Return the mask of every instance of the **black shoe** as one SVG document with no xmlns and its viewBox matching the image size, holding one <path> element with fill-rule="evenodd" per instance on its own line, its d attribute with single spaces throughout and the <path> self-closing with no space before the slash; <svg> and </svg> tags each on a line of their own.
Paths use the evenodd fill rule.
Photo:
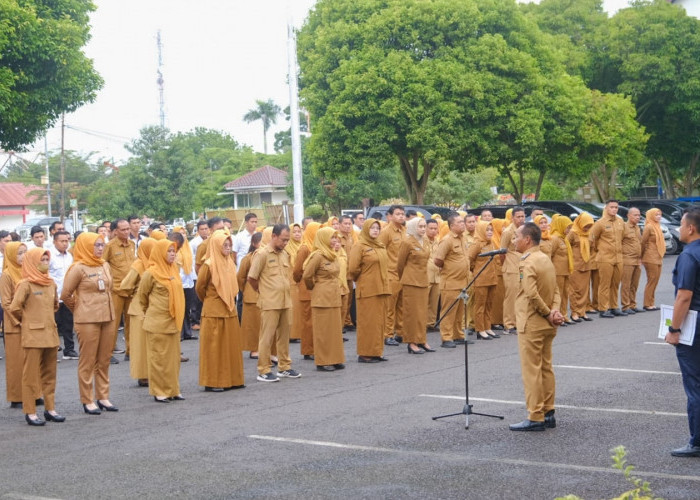
<svg viewBox="0 0 700 500">
<path fill-rule="evenodd" d="M 379 362 L 384 362 L 389 361 L 389 359 L 383 356 L 376 356 L 373 358 Z"/>
<path fill-rule="evenodd" d="M 515 328 L 512 328 L 505 330 L 505 333 L 512 335 L 516 335 L 517 333 L 517 329 Z"/>
<path fill-rule="evenodd" d="M 228 391 L 233 390 L 242 389 L 246 387 L 245 385 L 239 385 L 237 386 L 232 386 L 224 388 L 224 391 Z"/>
<path fill-rule="evenodd" d="M 403 342 L 403 337 L 399 335 L 395 335 L 394 338 L 395 341 L 400 344 L 401 343 Z"/>
<path fill-rule="evenodd" d="M 305 360 L 313 360 L 315 359 L 314 355 L 304 355 L 303 358 Z"/>
<path fill-rule="evenodd" d="M 340 370 L 345 369 L 345 364 L 341 363 L 340 363 L 332 365 L 334 366 L 336 370 Z"/>
<path fill-rule="evenodd" d="M 508 425 L 511 431 L 545 431 L 545 422 L 536 422 L 527 419 L 519 423 L 515 424 Z"/>
<path fill-rule="evenodd" d="M 598 315 L 602 318 L 613 318 L 616 316 L 610 311 L 612 310 L 607 310 L 609 311 L 602 312 Z"/>
<path fill-rule="evenodd" d="M 562 327 L 568 327 L 569 325 L 565 322 L 564 322 L 558 326 Z"/>
<path fill-rule="evenodd" d="M 66 419 L 65 417 L 60 415 L 60 414 L 53 415 L 47 411 L 44 411 L 44 416 L 46 421 L 50 421 L 58 423 L 64 422 Z"/>
<path fill-rule="evenodd" d="M 93 409 L 89 409 L 88 410 L 87 405 L 83 404 L 83 408 L 85 413 L 87 414 L 94 415 L 99 415 L 101 414 L 101 410 L 98 408 Z"/>
<path fill-rule="evenodd" d="M 579 317 L 580 318 L 572 318 L 571 321 L 575 323 L 580 323 L 584 321 L 583 319 Z"/>
<path fill-rule="evenodd" d="M 154 397 L 154 401 L 160 403 L 164 403 L 169 404 L 170 402 L 171 401 L 167 398 L 162 399 L 157 397 L 158 396 L 152 396 Z"/>
<path fill-rule="evenodd" d="M 676 449 L 672 450 L 671 453 L 672 456 L 681 457 L 700 457 L 700 446 L 695 446 L 688 444 L 686 446 Z"/>
<path fill-rule="evenodd" d="M 10 407 L 11 408 L 22 408 L 22 402 L 11 402 Z"/>
<path fill-rule="evenodd" d="M 391 337 L 388 337 L 384 339 L 384 344 L 388 346 L 398 346 L 401 344 L 395 340 L 395 339 Z"/>
<path fill-rule="evenodd" d="M 41 426 L 45 425 L 45 421 L 37 417 L 36 419 L 31 419 L 28 414 L 25 414 L 25 419 L 27 423 L 31 426 Z"/>
<path fill-rule="evenodd" d="M 584 321 L 590 322 L 594 320 L 593 319 L 588 317 L 589 316 L 583 316 L 581 319 Z"/>
<path fill-rule="evenodd" d="M 131 355 L 127 354 L 124 356 L 124 360 L 125 362 L 130 361 L 130 356 Z"/>
<path fill-rule="evenodd" d="M 456 348 L 456 346 L 455 342 L 451 341 L 443 341 L 441 345 L 441 347 L 446 348 Z"/>
<path fill-rule="evenodd" d="M 636 312 L 634 313 L 642 313 L 646 311 L 643 309 L 637 308 L 633 310 Z"/>
<path fill-rule="evenodd" d="M 37 398 L 35 401 L 35 405 L 38 406 L 44 406 L 44 399 L 42 398 Z"/>
<path fill-rule="evenodd" d="M 498 334 L 494 332 L 490 331 L 486 331 L 487 335 L 492 338 L 501 338 L 501 335 Z"/>
<path fill-rule="evenodd" d="M 551 410 L 546 413 L 545 414 L 545 419 L 544 424 L 545 428 L 556 428 L 555 410 Z"/>
<path fill-rule="evenodd" d="M 205 392 L 224 392 L 224 389 L 220 387 L 215 387 L 205 386 Z"/>
<path fill-rule="evenodd" d="M 493 338 L 484 332 L 484 336 L 481 335 L 481 332 L 477 332 L 476 336 L 477 340 L 490 340 Z"/>
<path fill-rule="evenodd" d="M 113 356 L 111 356 L 110 360 L 110 364 L 119 364 L 119 361 Z"/>
<path fill-rule="evenodd" d="M 564 324 L 568 326 L 574 325 L 576 323 L 572 321 L 566 321 L 562 324 Z"/>
<path fill-rule="evenodd" d="M 348 342 L 349 340 L 349 338 L 345 337 L 343 337 L 343 342 Z"/>
<path fill-rule="evenodd" d="M 190 335 L 192 336 L 186 336 L 182 339 L 185 340 L 198 340 L 199 338 L 199 337 L 195 335 Z"/>
<path fill-rule="evenodd" d="M 656 311 L 660 309 L 660 308 L 655 306 L 649 307 L 644 306 L 646 307 L 642 308 L 646 311 Z"/>
<path fill-rule="evenodd" d="M 358 356 L 358 362 L 361 363 L 376 363 L 380 362 L 380 360 L 373 357 L 362 356 Z"/>
<path fill-rule="evenodd" d="M 426 352 L 436 352 L 435 349 L 427 347 L 426 344 L 417 344 L 418 346 Z"/>
<path fill-rule="evenodd" d="M 141 387 L 148 387 L 149 385 L 148 379 L 138 379 L 138 386 Z"/>
<path fill-rule="evenodd" d="M 610 312 L 615 316 L 627 316 L 627 313 L 619 309 L 612 309 L 608 312 Z"/>
<path fill-rule="evenodd" d="M 594 310 L 590 310 L 585 312 L 588 314 L 599 314 L 601 312 L 605 312 L 603 311 Z"/>
<path fill-rule="evenodd" d="M 186 398 L 181 395 L 179 395 L 168 398 L 172 401 L 184 401 L 185 399 Z"/>
<path fill-rule="evenodd" d="M 333 365 L 320 365 L 316 366 L 317 371 L 328 372 L 332 372 L 336 370 L 335 366 Z"/>
<path fill-rule="evenodd" d="M 457 345 L 464 345 L 466 343 L 466 339 L 462 339 L 464 338 L 460 339 L 457 339 L 453 340 L 453 343 Z"/>
<path fill-rule="evenodd" d="M 79 356 L 75 351 L 71 350 L 67 350 L 63 352 L 62 360 L 75 360 L 79 359 Z"/>
<path fill-rule="evenodd" d="M 289 341 L 290 345 L 292 343 L 299 343 L 302 341 L 299 339 L 290 339 Z"/>
<path fill-rule="evenodd" d="M 117 406 L 111 405 L 109 406 L 105 405 L 98 400 L 97 403 L 98 407 L 102 410 L 109 412 L 116 412 L 120 410 L 116 407 Z"/>
<path fill-rule="evenodd" d="M 504 329 L 503 325 L 499 324 L 495 324 L 497 325 L 492 325 L 492 330 L 499 331 L 503 331 Z"/>
<path fill-rule="evenodd" d="M 415 349 L 417 350 L 412 349 L 410 344 L 408 344 L 407 347 L 408 353 L 411 354 L 423 354 L 426 352 L 421 348 Z"/>
<path fill-rule="evenodd" d="M 636 314 L 636 311 L 633 309 L 624 309 L 623 312 L 628 315 L 632 315 Z"/>
</svg>

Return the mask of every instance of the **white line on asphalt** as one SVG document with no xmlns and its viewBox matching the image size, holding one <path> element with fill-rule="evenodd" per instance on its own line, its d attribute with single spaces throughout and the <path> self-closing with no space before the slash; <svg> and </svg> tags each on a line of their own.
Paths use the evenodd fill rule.
<svg viewBox="0 0 700 500">
<path fill-rule="evenodd" d="M 686 413 L 678 413 L 658 411 L 608 408 L 586 407 L 568 405 L 556 404 L 556 408 L 562 408 L 580 410 L 601 412 L 622 413 L 652 415 L 667 416 L 688 417 Z M 487 402 L 512 405 L 525 406 L 523 401 L 502 400 L 485 398 L 476 398 L 470 397 L 470 401 Z M 461 396 L 438 395 L 426 394 L 420 394 L 419 397 L 426 397 L 444 399 L 452 399 L 465 401 L 465 397 Z"/>
<path fill-rule="evenodd" d="M 340 443 L 273 436 L 249 435 L 248 437 L 252 439 L 316 446 L 367 451 L 424 456 L 428 456 L 442 460 L 471 460 L 477 462 L 495 463 L 500 465 L 505 464 L 528 466 L 540 468 L 545 467 L 556 469 L 571 470 L 587 472 L 596 472 L 610 474 L 621 474 L 617 469 L 561 463 L 543 462 L 502 458 L 483 458 L 450 453 L 407 450 L 373 447 Z M 700 482 L 700 476 L 688 476 L 635 470 L 634 474 L 638 476 Z"/>
<path fill-rule="evenodd" d="M 680 372 L 660 371 L 647 370 L 629 369 L 620 368 L 600 367 L 577 366 L 571 365 L 553 365 L 553 367 L 558 368 L 578 369 L 585 370 L 611 371 L 622 372 L 652 374 L 678 375 L 682 375 Z"/>
<path fill-rule="evenodd" d="M 54 498 L 48 497 L 43 497 L 31 495 L 28 495 L 16 492 L 9 492 L 2 495 L 0 499 L 21 500 L 59 500 Z"/>
<path fill-rule="evenodd" d="M 644 342 L 645 345 L 661 345 L 670 346 L 672 345 L 666 342 Z"/>
</svg>

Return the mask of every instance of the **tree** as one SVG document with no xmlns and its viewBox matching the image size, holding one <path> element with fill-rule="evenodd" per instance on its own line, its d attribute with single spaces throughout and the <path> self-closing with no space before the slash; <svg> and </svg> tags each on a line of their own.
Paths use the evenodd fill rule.
<svg viewBox="0 0 700 500">
<path fill-rule="evenodd" d="M 257 108 L 249 110 L 244 116 L 243 119 L 247 124 L 256 121 L 261 120 L 263 125 L 264 139 L 264 153 L 267 154 L 267 133 L 271 125 L 276 123 L 278 115 L 281 113 L 281 108 L 270 99 L 266 100 L 268 101 L 256 100 Z"/>
<path fill-rule="evenodd" d="M 50 2 L 35 0 L 0 0 L 0 148 L 20 150 L 26 145 L 33 142 L 65 112 L 73 111 L 85 103 L 93 101 L 103 82 L 93 67 L 93 62 L 84 55 L 82 48 L 89 39 L 89 13 L 95 9 L 93 3 L 80 0 L 63 0 Z"/>
</svg>

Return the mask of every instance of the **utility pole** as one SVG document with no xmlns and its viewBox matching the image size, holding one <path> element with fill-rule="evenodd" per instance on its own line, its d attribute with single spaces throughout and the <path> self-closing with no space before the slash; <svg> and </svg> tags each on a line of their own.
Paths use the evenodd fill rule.
<svg viewBox="0 0 700 500">
<path fill-rule="evenodd" d="M 161 31 L 158 29 L 157 36 L 158 62 L 157 81 L 159 92 L 160 118 L 160 127 L 164 129 L 165 127 L 165 114 L 164 91 L 164 83 L 162 67 L 163 67 L 162 52 Z"/>
<path fill-rule="evenodd" d="M 292 149 L 293 177 L 294 205 L 294 222 L 299 223 L 303 220 L 304 214 L 304 202 L 303 193 L 301 149 L 298 94 L 296 40 L 294 29 L 290 16 L 288 24 L 288 74 L 290 98 L 291 131 Z"/>
<path fill-rule="evenodd" d="M 48 216 L 50 217 L 52 216 L 51 195 L 49 168 L 48 148 L 47 133 L 45 133 L 45 162 L 46 176 L 47 196 Z"/>
<path fill-rule="evenodd" d="M 60 221 L 64 223 L 65 217 L 65 150 L 64 146 L 65 124 L 65 113 L 62 113 L 61 120 L 61 150 L 60 173 L 61 194 L 60 203 Z"/>
</svg>

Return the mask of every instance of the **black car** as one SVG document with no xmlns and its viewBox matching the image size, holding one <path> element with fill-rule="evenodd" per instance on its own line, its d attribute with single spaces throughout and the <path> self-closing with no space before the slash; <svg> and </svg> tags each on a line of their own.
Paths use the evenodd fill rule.
<svg viewBox="0 0 700 500">
<path fill-rule="evenodd" d="M 418 213 L 422 213 L 427 220 L 434 214 L 439 214 L 443 220 L 447 220 L 448 215 L 454 211 L 448 208 L 429 205 L 403 205 L 405 211 L 412 210 L 416 211 Z M 391 205 L 382 205 L 380 206 L 370 207 L 365 214 L 366 218 L 374 218 L 380 220 L 386 220 L 386 214 Z"/>
<path fill-rule="evenodd" d="M 473 215 L 481 216 L 482 211 L 487 210 L 491 212 L 494 218 L 505 218 L 506 211 L 513 208 L 517 205 L 485 205 L 474 208 L 470 208 L 466 210 L 467 213 Z M 554 212 L 542 206 L 537 204 L 533 205 L 523 206 L 527 218 L 529 218 L 534 209 L 542 209 L 551 219 L 551 216 Z"/>
<path fill-rule="evenodd" d="M 535 206 L 550 209 L 562 215 L 569 216 L 572 220 L 581 213 L 586 212 L 590 214 L 595 221 L 602 216 L 602 210 L 592 203 L 576 201 L 563 201 L 541 200 L 531 202 L 525 202 L 524 207 Z"/>
</svg>

